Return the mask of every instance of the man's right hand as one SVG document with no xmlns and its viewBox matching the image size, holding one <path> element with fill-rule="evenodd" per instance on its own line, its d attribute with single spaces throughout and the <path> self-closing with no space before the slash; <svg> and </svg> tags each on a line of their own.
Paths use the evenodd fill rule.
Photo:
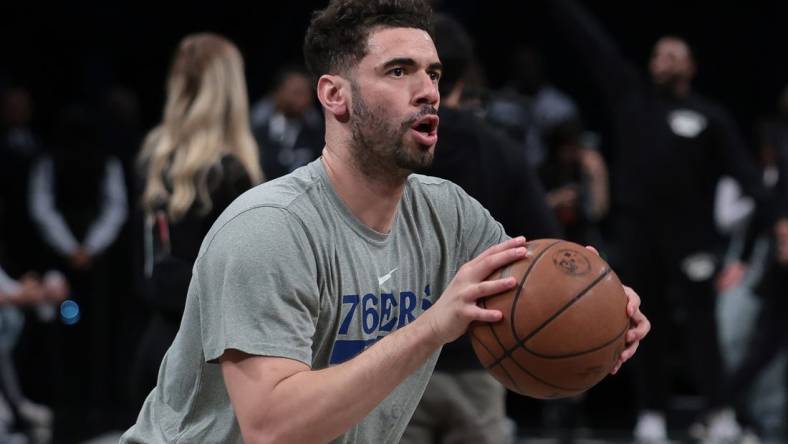
<svg viewBox="0 0 788 444">
<path fill-rule="evenodd" d="M 502 313 L 497 310 L 484 309 L 476 304 L 480 299 L 512 289 L 518 284 L 514 277 L 486 280 L 497 270 L 526 256 L 525 238 L 517 237 L 491 247 L 461 267 L 437 302 L 419 318 L 429 323 L 436 339 L 441 345 L 453 341 L 465 333 L 469 324 L 474 321 L 495 322 L 502 318 Z"/>
</svg>

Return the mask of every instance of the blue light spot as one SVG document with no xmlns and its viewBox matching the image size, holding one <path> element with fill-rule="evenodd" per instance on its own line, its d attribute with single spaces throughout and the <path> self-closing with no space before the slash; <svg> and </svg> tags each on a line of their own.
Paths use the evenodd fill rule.
<svg viewBox="0 0 788 444">
<path fill-rule="evenodd" d="M 62 322 L 68 325 L 73 325 L 77 323 L 80 319 L 80 307 L 75 301 L 71 300 L 66 300 L 61 304 L 60 309 L 60 315 Z"/>
</svg>

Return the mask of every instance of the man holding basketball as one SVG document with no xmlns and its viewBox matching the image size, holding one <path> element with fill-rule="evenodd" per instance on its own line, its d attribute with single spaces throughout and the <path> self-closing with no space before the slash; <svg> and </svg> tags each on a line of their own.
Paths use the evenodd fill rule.
<svg viewBox="0 0 788 444">
<path fill-rule="evenodd" d="M 121 442 L 366 442 L 397 443 L 423 391 L 442 345 L 460 336 L 471 321 L 492 322 L 502 319 L 499 311 L 481 309 L 477 300 L 515 287 L 514 278 L 484 281 L 493 271 L 526 255 L 524 238 L 508 239 L 500 225 L 474 200 L 451 182 L 410 173 L 430 163 L 437 139 L 440 63 L 429 32 L 431 12 L 426 1 L 338 0 L 314 16 L 303 47 L 326 117 L 326 146 L 320 159 L 280 179 L 252 189 L 231 204 L 207 235 L 197 259 L 181 328 L 161 367 L 158 385 L 147 398 L 136 424 L 124 435 Z M 639 297 L 629 289 L 632 328 L 627 334 L 629 346 L 621 355 L 619 365 L 631 357 L 650 325 L 638 308 Z"/>
</svg>

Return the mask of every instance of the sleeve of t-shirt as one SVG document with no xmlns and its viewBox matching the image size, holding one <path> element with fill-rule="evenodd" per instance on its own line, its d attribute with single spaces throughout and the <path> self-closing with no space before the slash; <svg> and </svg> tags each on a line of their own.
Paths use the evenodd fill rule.
<svg viewBox="0 0 788 444">
<path fill-rule="evenodd" d="M 235 349 L 253 355 L 281 357 L 297 360 L 311 366 L 312 358 L 312 342 L 319 305 L 319 292 L 315 256 L 302 223 L 285 209 L 263 207 L 247 210 L 221 225 L 203 248 L 195 267 L 195 273 L 199 299 L 202 341 L 206 362 L 216 361 L 227 349 Z"/>
<path fill-rule="evenodd" d="M 461 264 L 473 259 L 488 248 L 509 238 L 503 228 L 477 200 L 470 196 L 458 186 L 454 185 L 451 190 L 454 199 L 456 199 L 458 211 L 458 230 L 457 230 Z"/>
</svg>

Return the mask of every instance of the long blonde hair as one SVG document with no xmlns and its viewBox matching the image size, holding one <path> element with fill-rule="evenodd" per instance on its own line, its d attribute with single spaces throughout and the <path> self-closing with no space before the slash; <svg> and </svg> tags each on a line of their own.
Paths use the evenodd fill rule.
<svg viewBox="0 0 788 444">
<path fill-rule="evenodd" d="M 146 136 L 139 161 L 146 168 L 146 181 L 142 199 L 142 206 L 148 214 L 164 204 L 171 220 L 181 219 L 196 201 L 203 212 L 209 212 L 212 206 L 207 180 L 208 171 L 220 162 L 223 154 L 232 154 L 240 161 L 253 183 L 261 182 L 263 177 L 258 160 L 258 150 L 250 129 L 248 99 L 242 58 L 237 48 L 225 38 L 211 33 L 200 33 L 187 36 L 181 40 L 171 67 L 167 83 L 167 98 L 162 122 Z"/>
</svg>

